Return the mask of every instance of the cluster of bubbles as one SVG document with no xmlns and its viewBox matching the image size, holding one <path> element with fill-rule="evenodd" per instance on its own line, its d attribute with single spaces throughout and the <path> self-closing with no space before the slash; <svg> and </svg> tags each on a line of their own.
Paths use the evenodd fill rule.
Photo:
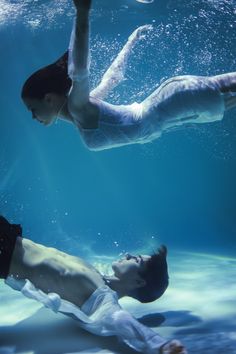
<svg viewBox="0 0 236 354">
<path fill-rule="evenodd" d="M 55 6 L 55 1 L 51 0 L 46 2 L 44 2 L 37 0 L 24 0 L 20 1 L 0 0 L 0 26 L 16 24 L 19 20 L 23 24 L 30 27 L 35 28 L 42 26 L 45 28 L 53 27 L 56 25 L 60 25 L 61 21 L 58 21 L 58 18 L 63 16 L 64 17 L 71 16 L 73 12 L 73 8 L 70 2 L 66 0 L 58 0 Z"/>
</svg>

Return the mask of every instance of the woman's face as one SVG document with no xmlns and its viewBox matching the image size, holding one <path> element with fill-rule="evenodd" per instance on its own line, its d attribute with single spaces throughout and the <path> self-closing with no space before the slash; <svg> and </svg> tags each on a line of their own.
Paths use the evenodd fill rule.
<svg viewBox="0 0 236 354">
<path fill-rule="evenodd" d="M 28 110 L 32 112 L 32 118 L 47 126 L 52 124 L 57 118 L 57 111 L 52 102 L 45 97 L 43 100 L 28 98 L 24 98 L 24 102 Z"/>
</svg>

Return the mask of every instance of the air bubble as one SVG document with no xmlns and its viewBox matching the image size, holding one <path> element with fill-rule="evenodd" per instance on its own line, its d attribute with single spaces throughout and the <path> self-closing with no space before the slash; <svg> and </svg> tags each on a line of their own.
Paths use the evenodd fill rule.
<svg viewBox="0 0 236 354">
<path fill-rule="evenodd" d="M 142 3 L 149 4 L 154 2 L 154 0 L 135 0 L 138 2 Z"/>
</svg>

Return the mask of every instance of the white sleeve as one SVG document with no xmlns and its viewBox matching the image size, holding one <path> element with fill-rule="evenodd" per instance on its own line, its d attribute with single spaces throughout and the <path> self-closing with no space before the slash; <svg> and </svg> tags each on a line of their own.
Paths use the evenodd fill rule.
<svg viewBox="0 0 236 354">
<path fill-rule="evenodd" d="M 116 293 L 105 287 L 101 290 L 99 289 L 91 296 L 91 300 L 87 301 L 89 309 L 88 313 L 84 313 L 83 309 L 83 305 L 81 309 L 75 305 L 65 300 L 61 299 L 59 295 L 54 293 L 47 294 L 36 288 L 29 280 L 21 281 L 8 277 L 5 282 L 8 285 L 14 289 L 22 292 L 25 296 L 38 301 L 55 312 L 60 312 L 77 320 L 78 320 L 81 327 L 94 334 L 102 336 L 110 336 L 115 335 L 123 342 L 138 352 L 145 354 L 160 354 L 160 348 L 169 341 L 160 336 L 154 331 L 138 322 L 130 313 L 122 309 L 119 304 Z"/>
<path fill-rule="evenodd" d="M 147 33 L 152 29 L 152 25 L 145 25 L 139 27 L 129 36 L 128 40 L 120 52 L 103 76 L 100 83 L 95 89 L 91 91 L 90 95 L 95 98 L 102 99 L 106 98 L 110 91 L 111 91 L 121 82 L 125 79 L 125 72 L 127 65 L 127 63 L 129 56 L 137 42 L 144 38 Z"/>
<path fill-rule="evenodd" d="M 123 342 L 138 352 L 145 354 L 160 354 L 160 348 L 168 341 L 160 336 L 154 331 L 138 322 L 130 313 L 122 309 L 119 304 L 117 294 L 108 287 L 104 287 L 99 289 L 92 294 L 86 305 L 81 308 L 90 319 L 79 323 L 81 326 L 88 331 L 97 335 L 104 336 L 116 336 Z M 68 312 L 72 313 L 76 314 L 73 310 Z M 80 314 L 77 318 L 81 319 Z"/>
<path fill-rule="evenodd" d="M 105 326 L 115 335 L 122 341 L 135 350 L 144 354 L 160 354 L 160 348 L 168 341 L 160 336 L 154 331 L 148 327 L 144 326 L 139 322 L 128 312 L 122 309 L 119 309 L 113 313 L 104 318 L 102 322 L 103 327 Z"/>
<path fill-rule="evenodd" d="M 78 16 L 74 22 L 74 23 L 71 35 L 69 47 L 68 66 L 68 74 L 72 81 L 72 85 L 70 91 L 68 95 L 68 108 L 73 117 L 78 117 L 78 113 L 81 108 L 82 107 L 89 102 L 89 94 L 90 90 L 89 85 L 89 28 L 87 16 L 84 19 L 82 14 L 81 20 Z M 87 22 L 87 26 L 83 24 Z"/>
<path fill-rule="evenodd" d="M 90 53 L 89 51 L 87 63 L 87 67 L 82 69 L 76 69 L 76 66 L 74 61 L 76 56 L 75 53 L 76 50 L 75 45 L 75 34 L 76 22 L 74 19 L 74 21 L 70 38 L 68 53 L 68 75 L 71 79 L 74 82 L 78 82 L 82 81 L 89 76 L 90 60 Z"/>
</svg>

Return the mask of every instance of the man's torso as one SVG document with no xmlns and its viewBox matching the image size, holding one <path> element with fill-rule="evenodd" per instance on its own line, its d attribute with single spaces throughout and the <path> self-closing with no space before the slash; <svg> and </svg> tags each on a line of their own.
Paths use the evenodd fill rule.
<svg viewBox="0 0 236 354">
<path fill-rule="evenodd" d="M 104 284 L 102 276 L 98 273 L 94 267 L 77 257 L 71 256 L 65 253 L 55 249 L 46 247 L 26 239 L 18 239 L 13 256 L 9 274 L 19 279 L 29 279 L 34 285 L 36 287 L 46 293 L 57 293 L 62 298 L 73 303 L 78 306 L 82 306 L 83 304 L 96 289 Z"/>
</svg>

